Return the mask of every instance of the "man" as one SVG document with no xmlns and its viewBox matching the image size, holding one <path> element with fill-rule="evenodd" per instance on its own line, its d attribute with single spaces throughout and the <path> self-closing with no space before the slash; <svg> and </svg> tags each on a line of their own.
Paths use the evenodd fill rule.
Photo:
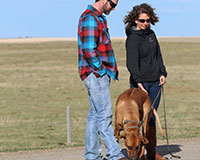
<svg viewBox="0 0 200 160">
<path fill-rule="evenodd" d="M 88 115 L 86 130 L 85 146 L 86 148 L 85 152 L 85 156 L 86 160 L 101 160 L 105 159 L 102 154 L 101 146 L 100 141 L 100 136 L 106 147 L 106 154 L 109 160 L 125 160 L 124 156 L 121 152 L 120 147 L 116 140 L 112 126 L 112 107 L 110 95 L 110 79 L 117 80 L 118 78 L 118 72 L 113 50 L 111 44 L 110 37 L 108 31 L 106 18 L 103 14 L 109 15 L 112 10 L 117 6 L 118 0 L 96 0 L 92 7 L 90 4 L 81 16 L 79 21 L 78 32 L 78 40 L 79 62 L 79 73 L 82 80 L 88 90 L 88 94 L 90 103 L 90 109 Z"/>
</svg>

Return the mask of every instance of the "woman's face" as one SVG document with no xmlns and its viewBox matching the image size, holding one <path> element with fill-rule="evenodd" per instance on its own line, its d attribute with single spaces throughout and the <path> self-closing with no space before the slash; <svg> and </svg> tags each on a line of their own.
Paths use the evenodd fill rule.
<svg viewBox="0 0 200 160">
<path fill-rule="evenodd" d="M 138 18 L 139 19 L 135 20 L 136 25 L 137 24 L 136 28 L 139 30 L 142 30 L 140 29 L 145 30 L 150 26 L 150 16 L 145 13 L 141 13 Z"/>
</svg>

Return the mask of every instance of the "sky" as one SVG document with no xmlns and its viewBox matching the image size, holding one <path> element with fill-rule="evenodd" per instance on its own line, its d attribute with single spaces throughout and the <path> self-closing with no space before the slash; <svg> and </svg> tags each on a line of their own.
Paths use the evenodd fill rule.
<svg viewBox="0 0 200 160">
<path fill-rule="evenodd" d="M 50 38 L 77 38 L 77 31 L 78 21 L 80 16 L 89 4 L 93 4 L 95 0 L 0 0 L 0 38 L 20 38 L 24 37 L 45 38 L 49 37 Z M 125 26 L 123 22 L 124 17 L 132 10 L 133 6 L 143 3 L 147 3 L 157 10 L 154 10 L 158 16 L 160 21 L 153 26 L 152 27 L 158 37 L 193 37 L 200 36 L 200 0 L 132 0 L 119 0 L 118 5 L 115 10 L 111 12 L 111 14 L 107 16 L 108 25 L 111 37 L 125 37 Z"/>
</svg>

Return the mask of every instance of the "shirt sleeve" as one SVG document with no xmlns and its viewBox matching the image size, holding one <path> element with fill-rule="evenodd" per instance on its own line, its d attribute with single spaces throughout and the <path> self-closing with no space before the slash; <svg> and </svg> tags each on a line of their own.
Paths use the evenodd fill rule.
<svg viewBox="0 0 200 160">
<path fill-rule="evenodd" d="M 89 65 L 90 65 L 97 74 L 101 77 L 106 73 L 106 70 L 102 63 L 98 57 L 97 50 L 99 39 L 98 23 L 97 22 L 94 16 L 90 15 L 88 15 L 84 17 L 82 21 L 82 25 L 81 29 L 82 35 L 82 49 L 84 57 Z"/>
<path fill-rule="evenodd" d="M 164 64 L 161 52 L 159 43 L 156 37 L 157 46 L 157 50 L 158 58 L 160 69 L 160 77 L 162 75 L 166 77 L 167 77 L 167 72 L 165 67 Z"/>
<path fill-rule="evenodd" d="M 130 73 L 134 81 L 136 81 L 136 83 L 138 83 L 142 82 L 140 70 L 139 65 L 139 45 L 137 41 L 136 42 L 132 36 L 131 36 L 127 38 L 126 43 L 126 54 L 127 54 L 126 56 L 127 60 L 126 58 L 126 63 L 128 70 Z"/>
<path fill-rule="evenodd" d="M 160 70 L 160 77 L 162 75 L 166 77 L 167 77 L 167 72 L 163 62 L 162 54 L 161 53 L 159 43 L 158 46 L 158 54 L 159 58 Z"/>
</svg>

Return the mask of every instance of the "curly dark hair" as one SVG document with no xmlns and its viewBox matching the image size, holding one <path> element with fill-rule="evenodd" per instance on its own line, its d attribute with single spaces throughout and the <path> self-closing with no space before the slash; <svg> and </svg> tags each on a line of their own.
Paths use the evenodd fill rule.
<svg viewBox="0 0 200 160">
<path fill-rule="evenodd" d="M 138 5 L 133 7 L 132 11 L 129 12 L 127 16 L 125 16 L 124 21 L 123 20 L 124 24 L 128 24 L 126 26 L 126 30 L 130 29 L 132 26 L 136 26 L 135 19 L 136 21 L 141 13 L 145 13 L 150 16 L 151 22 L 152 25 L 156 25 L 154 24 L 159 21 L 159 17 L 155 15 L 157 14 L 154 13 L 155 8 L 152 8 L 149 4 L 145 3 Z"/>
</svg>

